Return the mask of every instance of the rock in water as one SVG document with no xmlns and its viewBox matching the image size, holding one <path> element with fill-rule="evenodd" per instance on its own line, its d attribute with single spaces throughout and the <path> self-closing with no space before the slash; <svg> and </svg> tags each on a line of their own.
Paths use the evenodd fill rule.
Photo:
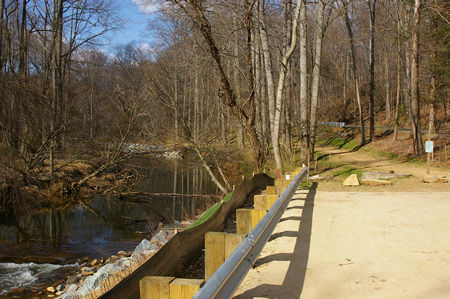
<svg viewBox="0 0 450 299">
<path fill-rule="evenodd" d="M 58 291 L 63 291 L 65 287 L 65 285 L 63 284 L 61 284 L 57 286 L 56 289 Z"/>
<path fill-rule="evenodd" d="M 48 292 L 55 293 L 56 291 L 54 287 L 52 286 L 48 287 L 46 289 Z"/>
<path fill-rule="evenodd" d="M 358 178 L 356 174 L 352 174 L 343 181 L 342 185 L 345 186 L 359 186 L 360 184 Z"/>
</svg>

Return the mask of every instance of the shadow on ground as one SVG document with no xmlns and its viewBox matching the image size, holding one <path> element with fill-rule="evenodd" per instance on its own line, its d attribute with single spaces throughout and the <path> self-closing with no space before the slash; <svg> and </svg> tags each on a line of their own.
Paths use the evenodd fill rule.
<svg viewBox="0 0 450 299">
<path fill-rule="evenodd" d="M 240 299 L 247 298 L 261 297 L 272 298 L 278 298 L 281 293 L 283 294 L 283 299 L 295 298 L 299 298 L 303 289 L 308 261 L 309 255 L 314 204 L 315 195 L 318 183 L 313 183 L 306 196 L 302 214 L 300 218 L 300 225 L 298 231 L 287 231 L 274 234 L 269 240 L 270 241 L 283 236 L 297 237 L 293 253 L 283 253 L 270 255 L 256 260 L 254 269 L 272 261 L 289 261 L 290 263 L 282 285 L 262 284 L 235 297 Z"/>
</svg>

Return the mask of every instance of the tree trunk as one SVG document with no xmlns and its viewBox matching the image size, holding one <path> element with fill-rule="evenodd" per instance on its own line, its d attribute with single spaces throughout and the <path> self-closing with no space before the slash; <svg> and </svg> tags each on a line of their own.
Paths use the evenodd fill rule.
<svg viewBox="0 0 450 299">
<path fill-rule="evenodd" d="M 4 4 L 5 0 L 0 0 L 0 73 L 3 73 L 4 62 L 3 51 L 3 40 L 4 42 L 3 34 L 4 20 L 3 22 L 4 8 Z"/>
<path fill-rule="evenodd" d="M 428 127 L 428 140 L 432 140 L 431 139 L 435 131 L 435 127 L 434 124 L 436 117 L 436 108 L 435 110 L 436 102 L 436 79 L 434 74 L 433 72 L 431 79 L 431 83 L 430 102 L 429 118 Z"/>
<path fill-rule="evenodd" d="M 26 52 L 27 50 L 25 45 L 26 41 L 26 16 L 27 16 L 26 12 L 28 0 L 22 0 L 21 14 L 20 18 L 21 20 L 19 38 L 19 73 L 22 75 L 26 75 Z"/>
<path fill-rule="evenodd" d="M 386 121 L 390 121 L 391 117 L 391 109 L 390 90 L 390 83 L 389 74 L 388 57 L 388 53 L 386 50 L 384 62 L 385 62 L 385 92 L 386 92 L 385 96 L 386 116 Z"/>
<path fill-rule="evenodd" d="M 347 121 L 347 116 L 348 98 L 347 93 L 348 93 L 347 89 L 348 89 L 347 85 L 348 79 L 348 67 L 349 63 L 348 59 L 348 55 L 349 54 L 345 53 L 345 62 L 343 80 L 343 104 L 344 108 L 343 117 L 344 122 Z"/>
<path fill-rule="evenodd" d="M 374 103 L 375 81 L 375 30 L 376 4 L 376 0 L 372 0 L 373 2 L 369 0 L 367 2 L 369 8 L 370 16 L 370 80 L 369 103 L 369 142 L 373 141 L 374 135 L 374 118 L 375 120 L 374 111 Z"/>
<path fill-rule="evenodd" d="M 262 116 L 265 112 L 263 104 L 263 97 L 264 93 L 262 87 L 262 81 L 263 77 L 262 72 L 261 62 L 259 30 L 255 28 L 254 33 L 254 43 L 253 41 L 254 49 L 253 54 L 255 69 L 254 71 L 255 75 L 255 97 L 256 119 L 256 127 L 258 135 L 260 140 L 264 140 L 264 136 L 265 132 L 264 127 L 265 125 L 262 120 Z"/>
<path fill-rule="evenodd" d="M 179 117 L 178 110 L 175 109 L 174 112 L 174 137 L 176 142 L 177 142 L 179 138 L 179 133 L 178 122 Z M 177 105 L 178 103 L 178 77 L 176 73 L 175 72 L 173 81 L 174 87 L 174 101 Z"/>
<path fill-rule="evenodd" d="M 310 141 L 308 121 L 308 108 L 307 87 L 308 83 L 307 70 L 307 48 L 306 15 L 306 6 L 304 0 L 301 1 L 300 18 L 300 26 L 299 30 L 300 42 L 300 59 L 299 63 L 300 67 L 300 130 L 302 143 L 301 144 L 301 160 L 306 161 L 308 155 L 310 150 Z"/>
<path fill-rule="evenodd" d="M 274 85 L 272 70 L 273 70 L 269 46 L 267 30 L 264 18 L 264 0 L 260 0 L 258 9 L 259 15 L 260 26 L 259 26 L 261 42 L 261 47 L 263 55 L 266 79 L 266 83 L 268 99 L 268 103 L 270 124 L 270 128 L 273 152 L 276 165 L 276 169 L 282 170 L 282 164 L 279 146 L 278 134 L 275 133 L 279 131 L 279 120 L 276 124 L 276 109 L 277 109 L 275 96 Z M 278 127 L 277 131 L 275 127 Z"/>
<path fill-rule="evenodd" d="M 400 36 L 401 26 L 401 22 L 400 9 L 399 0 L 396 1 L 397 9 L 397 82 L 396 95 L 394 122 L 394 129 L 393 140 L 396 141 L 398 140 L 399 112 L 400 99 L 401 89 L 401 43 Z"/>
<path fill-rule="evenodd" d="M 311 106 L 310 131 L 311 137 L 310 135 L 311 142 L 309 154 L 311 161 L 313 160 L 315 144 L 316 130 L 317 116 L 318 96 L 320 73 L 320 69 L 322 49 L 323 31 L 323 25 L 324 5 L 323 0 L 319 0 L 318 5 L 317 14 L 317 18 L 315 35 L 314 58 L 314 62 L 312 74 L 311 95 Z"/>
<path fill-rule="evenodd" d="M 365 130 L 363 112 L 361 102 L 358 77 L 357 72 L 356 55 L 352 27 L 348 13 L 348 2 L 344 1 L 343 3 L 344 9 L 344 17 L 348 35 L 349 35 L 349 40 L 351 52 L 352 62 L 352 67 L 354 79 L 355 89 L 356 96 L 360 119 L 361 133 L 361 140 L 360 144 L 361 146 L 365 145 Z"/>
<path fill-rule="evenodd" d="M 419 26 L 420 18 L 421 0 L 415 0 L 413 23 L 412 40 L 411 65 L 411 115 L 413 134 L 414 151 L 415 155 L 421 155 L 423 152 L 423 146 L 421 130 L 420 119 L 420 111 L 419 88 L 419 67 L 418 63 L 419 49 Z"/>
<path fill-rule="evenodd" d="M 233 19 L 233 23 L 235 31 L 233 42 L 234 57 L 233 62 L 233 79 L 237 98 L 239 99 L 241 98 L 241 94 L 239 72 L 239 35 L 238 29 L 239 29 L 238 17 L 236 13 Z M 238 126 L 238 144 L 241 151 L 244 147 L 244 136 L 243 127 L 240 123 Z"/>
</svg>

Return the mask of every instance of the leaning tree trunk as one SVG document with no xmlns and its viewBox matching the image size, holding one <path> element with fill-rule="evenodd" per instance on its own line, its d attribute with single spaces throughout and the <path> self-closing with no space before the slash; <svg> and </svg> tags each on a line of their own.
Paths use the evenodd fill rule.
<svg viewBox="0 0 450 299">
<path fill-rule="evenodd" d="M 421 130 L 420 119 L 420 113 L 419 88 L 419 67 L 418 62 L 419 40 L 418 34 L 419 32 L 420 12 L 421 4 L 421 0 L 415 0 L 414 14 L 413 21 L 412 43 L 411 62 L 411 115 L 413 134 L 414 151 L 415 155 L 421 155 L 423 152 L 423 146 Z"/>
<path fill-rule="evenodd" d="M 230 110 L 243 126 L 246 133 L 252 149 L 254 153 L 258 168 L 261 168 L 264 162 L 264 152 L 257 134 L 255 124 L 255 109 L 253 85 L 253 78 L 251 62 L 251 44 L 252 40 L 250 32 L 252 27 L 252 21 L 251 5 L 248 0 L 244 0 L 244 22 L 246 33 L 246 56 L 248 83 L 250 89 L 247 104 L 248 110 L 244 110 L 244 108 L 238 104 L 234 91 L 230 85 L 230 81 L 225 72 L 220 53 L 213 36 L 210 22 L 206 17 L 204 8 L 202 7 L 202 3 L 195 1 L 191 1 L 186 4 L 178 0 L 172 0 L 194 23 L 198 28 L 203 36 L 209 48 L 210 53 L 217 70 L 220 82 L 220 89 L 219 98 Z M 189 5 L 189 8 L 184 5 Z"/>
</svg>

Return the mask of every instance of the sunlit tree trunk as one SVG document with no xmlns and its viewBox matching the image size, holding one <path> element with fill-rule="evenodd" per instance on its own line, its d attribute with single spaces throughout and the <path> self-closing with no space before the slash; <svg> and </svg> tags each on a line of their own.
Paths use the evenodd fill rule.
<svg viewBox="0 0 450 299">
<path fill-rule="evenodd" d="M 324 5 L 323 0 L 319 0 L 318 3 L 316 28 L 315 35 L 314 58 L 314 62 L 312 74 L 311 95 L 311 113 L 310 126 L 311 142 L 309 154 L 312 161 L 314 153 L 316 132 L 317 114 L 318 96 L 320 73 L 320 69 L 322 49 L 323 31 L 323 25 Z"/>
<path fill-rule="evenodd" d="M 344 12 L 344 19 L 347 29 L 347 33 L 348 33 L 351 52 L 352 62 L 352 68 L 354 80 L 356 97 L 359 113 L 360 122 L 361 130 L 361 140 L 360 144 L 361 146 L 366 143 L 365 138 L 365 130 L 363 113 L 360 95 L 358 75 L 357 74 L 357 66 L 354 40 L 352 26 L 350 20 L 348 9 L 348 2 L 344 0 L 343 2 Z"/>
<path fill-rule="evenodd" d="M 397 46 L 396 50 L 397 50 L 396 56 L 397 64 L 397 81 L 395 106 L 394 117 L 394 128 L 393 141 L 397 141 L 398 137 L 399 115 L 400 98 L 401 92 L 401 41 L 400 37 L 401 27 L 401 17 L 399 0 L 396 0 L 397 12 Z"/>
<path fill-rule="evenodd" d="M 369 102 L 369 142 L 373 141 L 374 135 L 374 121 L 375 117 L 374 112 L 374 104 L 375 82 L 375 30 L 376 8 L 376 0 L 367 0 L 367 4 L 369 9 L 370 15 L 370 79 Z"/>
<path fill-rule="evenodd" d="M 304 0 L 301 0 L 300 19 L 299 37 L 300 49 L 300 59 L 299 63 L 300 69 L 300 119 L 301 147 L 301 160 L 305 161 L 309 153 L 310 147 L 310 135 L 308 121 L 308 93 L 307 95 L 308 88 L 307 65 L 307 42 L 306 19 L 306 8 Z"/>
<path fill-rule="evenodd" d="M 419 49 L 419 28 L 420 18 L 421 0 L 415 0 L 413 23 L 412 40 L 411 63 L 411 116 L 413 133 L 414 151 L 415 155 L 421 155 L 423 152 L 423 146 L 421 129 L 420 120 L 420 111 L 419 88 L 419 67 L 418 63 Z"/>
<path fill-rule="evenodd" d="M 391 118 L 391 109 L 390 90 L 390 83 L 389 72 L 388 55 L 386 51 L 384 60 L 385 72 L 385 97 L 386 115 L 386 119 L 388 122 Z"/>
</svg>

